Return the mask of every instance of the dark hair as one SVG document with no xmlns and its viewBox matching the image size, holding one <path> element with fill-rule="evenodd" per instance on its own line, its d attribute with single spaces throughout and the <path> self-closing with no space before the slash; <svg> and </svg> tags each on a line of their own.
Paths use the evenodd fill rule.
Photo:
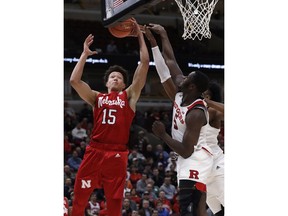
<svg viewBox="0 0 288 216">
<path fill-rule="evenodd" d="M 193 77 L 193 82 L 196 86 L 199 92 L 203 93 L 204 92 L 208 89 L 209 79 L 209 77 L 207 75 L 200 71 L 195 71 L 194 70 L 195 74 Z"/>
<path fill-rule="evenodd" d="M 210 99 L 217 102 L 222 102 L 222 93 L 221 95 L 222 88 L 218 82 L 214 80 L 211 80 L 209 84 L 208 89 L 210 93 L 210 97 L 211 97 Z"/>
<path fill-rule="evenodd" d="M 104 84 L 105 82 L 105 85 L 108 80 L 109 75 L 113 72 L 116 71 L 122 74 L 124 79 L 124 82 L 127 86 L 128 82 L 128 71 L 122 67 L 118 65 L 112 65 L 114 66 L 110 66 L 106 71 L 104 75 Z"/>
</svg>

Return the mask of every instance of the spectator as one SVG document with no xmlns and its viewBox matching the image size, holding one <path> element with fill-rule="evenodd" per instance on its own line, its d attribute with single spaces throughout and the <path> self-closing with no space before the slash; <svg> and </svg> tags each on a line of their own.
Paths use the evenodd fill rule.
<svg viewBox="0 0 288 216">
<path fill-rule="evenodd" d="M 152 193 L 154 199 L 155 197 L 158 198 L 159 191 L 159 187 L 154 185 L 154 180 L 150 178 L 148 178 L 146 182 L 147 182 L 146 190 Z"/>
<path fill-rule="evenodd" d="M 135 188 L 132 188 L 130 194 L 131 194 L 130 199 L 134 201 L 136 204 L 136 205 L 140 205 L 141 201 L 141 198 L 138 194 Z"/>
<path fill-rule="evenodd" d="M 164 207 L 161 201 L 158 201 L 157 204 L 156 208 L 158 211 L 158 216 L 169 216 L 170 214 L 168 209 Z"/>
<path fill-rule="evenodd" d="M 133 150 L 132 148 L 130 155 L 129 153 L 128 159 L 130 163 L 133 163 L 133 159 L 136 158 L 142 163 L 146 160 L 146 159 L 141 152 L 139 152 L 135 147 Z"/>
<path fill-rule="evenodd" d="M 163 145 L 161 144 L 157 144 L 156 147 L 156 151 L 155 153 L 158 158 L 159 158 L 161 154 L 161 158 L 162 156 L 161 160 L 164 160 L 159 162 L 161 162 L 165 164 L 163 165 L 167 165 L 169 156 L 168 152 L 163 149 Z"/>
<path fill-rule="evenodd" d="M 126 180 L 123 193 L 123 198 L 125 198 L 125 196 L 126 192 L 130 192 L 132 190 L 126 186 L 129 186 L 127 184 L 127 180 Z"/>
<path fill-rule="evenodd" d="M 153 209 L 152 211 L 152 215 L 150 216 L 158 216 L 158 210 L 157 209 Z"/>
<path fill-rule="evenodd" d="M 157 163 L 162 163 L 163 165 L 164 171 L 164 173 L 166 168 L 168 164 L 169 155 L 167 159 L 164 158 L 164 156 L 163 152 L 160 152 L 157 156 L 156 164 Z"/>
<path fill-rule="evenodd" d="M 142 195 L 146 189 L 147 183 L 146 184 L 147 179 L 147 175 L 146 173 L 142 173 L 142 175 L 141 179 L 138 180 L 136 184 L 136 189 L 137 193 L 139 193 L 142 197 Z"/>
<path fill-rule="evenodd" d="M 81 128 L 82 128 L 86 130 L 86 134 L 87 134 L 88 126 L 89 128 L 88 123 L 88 118 L 84 117 L 85 118 L 82 118 L 81 122 L 80 120 Z"/>
<path fill-rule="evenodd" d="M 142 200 L 144 199 L 149 201 L 149 206 L 153 208 L 155 207 L 155 203 L 154 205 L 156 198 L 157 200 L 157 196 L 150 191 L 150 193 L 147 189 L 142 195 Z"/>
<path fill-rule="evenodd" d="M 97 201 L 97 197 L 95 193 L 92 193 L 89 200 L 86 208 L 85 211 L 88 216 L 97 216 L 99 214 L 100 210 L 100 205 Z"/>
<path fill-rule="evenodd" d="M 129 199 L 131 209 L 133 210 L 137 210 L 137 206 L 136 202 L 132 199 L 130 198 L 132 198 L 130 190 L 129 193 L 127 190 L 125 193 L 125 197 L 123 197 Z"/>
<path fill-rule="evenodd" d="M 147 162 L 151 157 L 153 160 L 153 162 L 157 161 L 157 157 L 154 151 L 152 144 L 150 144 L 148 143 L 142 153 L 143 155 L 146 159 Z"/>
<path fill-rule="evenodd" d="M 83 160 L 79 157 L 78 156 L 78 152 L 75 150 L 74 150 L 71 157 L 69 159 L 68 157 L 67 163 L 74 172 L 77 172 L 79 168 L 82 161 Z"/>
<path fill-rule="evenodd" d="M 70 178 L 66 178 L 64 184 L 64 196 L 68 198 L 68 200 L 71 199 L 71 192 L 73 192 L 73 187 L 72 180 Z"/>
<path fill-rule="evenodd" d="M 65 134 L 64 137 L 64 158 L 65 162 L 66 160 L 70 155 L 71 157 L 71 153 L 73 145 L 73 143 L 72 145 L 69 141 L 69 139 L 68 135 Z"/>
<path fill-rule="evenodd" d="M 142 200 L 139 211 L 138 212 L 140 216 L 152 216 L 152 209 L 153 209 L 150 205 L 149 201 L 145 199 L 142 199 Z"/>
<path fill-rule="evenodd" d="M 138 210 L 132 210 L 132 215 L 130 216 L 139 216 Z"/>
<path fill-rule="evenodd" d="M 178 194 L 179 189 L 177 187 L 177 193 L 174 195 L 172 203 L 172 208 L 173 214 L 171 215 L 176 216 L 180 216 L 180 212 L 179 199 L 179 192 Z"/>
<path fill-rule="evenodd" d="M 152 178 L 154 182 L 155 186 L 159 187 L 159 189 L 162 185 L 164 181 L 164 173 L 163 175 L 159 175 L 159 171 L 157 167 L 156 166 L 153 170 L 153 174 Z"/>
<path fill-rule="evenodd" d="M 87 103 L 83 103 L 83 107 L 81 108 L 79 116 L 80 114 L 80 119 L 87 118 L 88 122 L 91 122 L 92 124 L 93 120 L 93 112 L 91 108 Z"/>
<path fill-rule="evenodd" d="M 159 172 L 159 176 L 160 174 L 163 178 L 164 179 L 166 173 L 165 170 L 164 166 L 162 162 L 158 162 L 157 165 L 158 170 Z"/>
<path fill-rule="evenodd" d="M 81 123 L 80 122 L 78 123 L 77 124 L 75 128 L 73 128 L 72 133 L 72 137 L 73 141 L 76 145 L 80 145 L 81 140 L 82 141 L 86 141 L 85 140 L 87 136 L 86 130 L 85 129 L 81 127 Z"/>
<path fill-rule="evenodd" d="M 136 188 L 136 185 L 137 181 L 141 179 L 142 178 L 142 174 L 138 171 L 138 167 L 136 167 L 136 166 L 132 164 L 130 167 L 130 180 L 132 184 L 133 187 Z"/>
<path fill-rule="evenodd" d="M 172 150 L 169 154 L 169 156 L 168 161 L 167 159 L 168 164 L 165 170 L 165 171 L 170 170 L 171 170 L 175 171 L 176 169 L 176 164 L 177 154 L 173 151 Z M 170 165 L 173 165 L 173 167 L 170 167 Z"/>
<path fill-rule="evenodd" d="M 151 166 L 152 166 L 149 162 L 148 164 L 146 160 L 146 162 L 143 170 L 144 171 L 142 172 L 147 174 L 147 178 L 152 178 L 153 176 L 153 172 Z"/>
<path fill-rule="evenodd" d="M 157 206 L 157 203 L 160 202 L 162 203 L 162 207 L 163 206 L 169 210 L 169 213 L 172 208 L 172 205 L 170 200 L 167 199 L 165 195 L 165 191 L 161 190 L 159 193 L 159 198 L 155 200 L 155 206 Z"/>
<path fill-rule="evenodd" d="M 76 121 L 72 119 L 72 117 L 67 114 L 64 114 L 64 132 L 66 132 L 69 138 L 69 141 L 72 137 L 71 132 L 76 125 L 75 121 L 76 123 Z"/>
<path fill-rule="evenodd" d="M 138 133 L 138 134 L 135 144 L 138 148 L 139 151 L 143 153 L 146 149 L 146 146 L 150 143 L 149 139 L 146 134 L 144 130 L 140 130 Z"/>
<path fill-rule="evenodd" d="M 130 165 L 135 165 L 133 166 L 137 167 L 138 171 L 142 173 L 144 169 L 144 165 L 142 160 L 137 158 L 138 157 L 134 157 L 133 159 L 132 157 L 132 164 Z"/>
<path fill-rule="evenodd" d="M 160 188 L 159 190 L 161 191 L 161 190 L 165 191 L 165 196 L 168 200 L 172 201 L 174 196 L 176 193 L 177 192 L 175 186 L 171 184 L 171 177 L 167 176 L 166 176 L 164 180 L 164 182 Z"/>
<path fill-rule="evenodd" d="M 122 216 L 131 216 L 132 214 L 132 209 L 130 205 L 130 200 L 128 198 L 124 198 L 122 208 Z"/>
<path fill-rule="evenodd" d="M 68 177 L 69 178 L 70 178 L 72 182 L 73 186 L 74 185 L 75 177 L 75 173 L 72 172 L 69 165 L 64 165 L 64 183 Z"/>
<path fill-rule="evenodd" d="M 74 107 L 73 109 L 67 101 L 65 101 L 64 104 L 64 116 L 66 115 L 70 116 L 73 120 L 77 119 L 76 113 Z"/>
</svg>

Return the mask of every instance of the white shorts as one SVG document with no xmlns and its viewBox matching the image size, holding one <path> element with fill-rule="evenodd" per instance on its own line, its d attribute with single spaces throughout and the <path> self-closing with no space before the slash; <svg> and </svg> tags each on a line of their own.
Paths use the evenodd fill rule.
<svg viewBox="0 0 288 216">
<path fill-rule="evenodd" d="M 214 161 L 212 171 L 207 181 L 206 187 L 207 191 L 207 201 L 206 199 L 207 204 L 211 210 L 214 214 L 220 211 L 221 209 L 221 203 L 224 207 L 224 153 L 217 155 L 214 157 Z"/>
<path fill-rule="evenodd" d="M 178 183 L 179 185 L 179 180 L 191 180 L 205 184 L 206 184 L 207 180 L 207 179 L 211 174 L 213 163 L 213 157 L 211 153 L 205 149 L 202 148 L 198 149 L 195 148 L 194 151 L 190 157 L 186 159 L 180 156 L 178 156 L 177 163 L 177 177 Z"/>
</svg>

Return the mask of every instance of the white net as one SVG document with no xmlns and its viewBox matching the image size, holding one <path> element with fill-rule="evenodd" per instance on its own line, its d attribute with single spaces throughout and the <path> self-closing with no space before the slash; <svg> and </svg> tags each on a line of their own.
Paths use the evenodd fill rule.
<svg viewBox="0 0 288 216">
<path fill-rule="evenodd" d="M 218 0 L 175 0 L 178 6 L 183 17 L 184 23 L 184 32 L 182 36 L 185 40 L 188 39 L 193 39 L 193 40 L 197 37 L 201 41 L 203 37 L 206 38 L 211 38 L 211 34 L 209 26 L 210 21 L 211 17 L 212 14 L 216 4 L 217 4 Z"/>
</svg>

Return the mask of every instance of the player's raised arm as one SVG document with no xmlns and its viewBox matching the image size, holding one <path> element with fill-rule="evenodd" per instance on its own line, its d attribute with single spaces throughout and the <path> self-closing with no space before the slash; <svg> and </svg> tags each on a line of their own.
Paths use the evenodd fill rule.
<svg viewBox="0 0 288 216">
<path fill-rule="evenodd" d="M 183 78 L 183 73 L 178 64 L 175 57 L 174 52 L 172 47 L 168 36 L 166 31 L 164 27 L 158 24 L 156 24 L 150 23 L 149 26 L 150 29 L 154 32 L 160 35 L 161 40 L 162 44 L 162 54 L 169 69 L 171 74 L 172 79 L 176 86 L 177 86 L 182 82 Z"/>
<path fill-rule="evenodd" d="M 139 44 L 140 62 L 136 69 L 133 77 L 132 84 L 127 88 L 127 92 L 129 100 L 130 107 L 134 110 L 136 110 L 136 104 L 140 96 L 141 92 L 141 91 L 145 85 L 148 71 L 149 67 L 149 55 L 147 47 L 144 38 L 143 34 L 140 29 L 140 26 L 135 22 L 135 29 Z"/>
<path fill-rule="evenodd" d="M 75 66 L 72 73 L 70 77 L 70 83 L 71 85 L 76 91 L 82 99 L 91 105 L 94 106 L 97 92 L 92 90 L 88 84 L 84 82 L 81 78 L 82 78 L 83 71 L 86 61 L 87 57 L 94 54 L 98 54 L 97 53 L 96 51 L 91 51 L 89 47 L 93 42 L 94 36 L 90 33 L 85 40 L 83 46 L 83 51 L 79 59 L 79 60 Z"/>
<path fill-rule="evenodd" d="M 149 42 L 150 42 L 152 51 L 153 57 L 155 64 L 155 66 L 161 82 L 169 98 L 173 101 L 175 97 L 177 90 L 177 89 L 171 78 L 170 72 L 168 67 L 167 66 L 161 53 L 157 44 L 156 40 L 154 36 L 148 27 L 146 27 L 145 30 L 145 35 Z"/>
</svg>

